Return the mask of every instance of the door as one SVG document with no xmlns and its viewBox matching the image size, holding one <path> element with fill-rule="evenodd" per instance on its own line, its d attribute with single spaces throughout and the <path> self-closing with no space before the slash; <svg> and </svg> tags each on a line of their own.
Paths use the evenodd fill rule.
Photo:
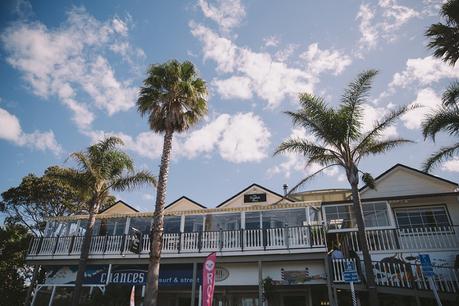
<svg viewBox="0 0 459 306">
<path fill-rule="evenodd" d="M 282 299 L 282 306 L 304 306 L 308 305 L 307 302 L 306 296 L 304 295 L 284 295 Z"/>
</svg>

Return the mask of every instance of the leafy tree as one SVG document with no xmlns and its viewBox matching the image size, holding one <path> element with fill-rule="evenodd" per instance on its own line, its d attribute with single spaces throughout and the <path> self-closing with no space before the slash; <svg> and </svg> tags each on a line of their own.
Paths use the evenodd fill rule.
<svg viewBox="0 0 459 306">
<path fill-rule="evenodd" d="M 159 268 L 162 244 L 163 230 L 163 215 L 166 193 L 173 134 L 183 132 L 198 122 L 207 112 L 207 91 L 205 81 L 198 77 L 197 71 L 192 63 L 188 61 L 180 62 L 176 60 L 172 60 L 163 64 L 153 65 L 148 69 L 148 76 L 144 81 L 137 103 L 138 110 L 142 116 L 147 115 L 150 129 L 158 133 L 164 133 L 164 138 L 156 199 L 153 225 L 150 237 L 151 247 L 146 288 L 145 306 L 157 305 Z"/>
<path fill-rule="evenodd" d="M 62 180 L 57 176 L 62 173 L 63 169 L 58 166 L 52 166 L 46 169 L 43 176 L 37 176 L 34 174 L 30 174 L 22 178 L 21 182 L 18 187 L 13 187 L 2 193 L 2 200 L 0 203 L 0 211 L 7 214 L 7 219 L 12 223 L 19 223 L 25 226 L 35 235 L 43 236 L 44 227 L 45 223 L 44 219 L 47 217 L 70 215 L 87 211 L 83 204 L 83 200 L 78 190 L 74 188 L 67 182 Z"/>
<path fill-rule="evenodd" d="M 133 161 L 127 154 L 118 149 L 118 146 L 123 144 L 122 140 L 116 137 L 109 137 L 89 147 L 84 151 L 72 153 L 70 157 L 76 162 L 77 168 L 64 168 L 58 177 L 66 181 L 83 195 L 85 199 L 89 199 L 87 206 L 89 212 L 88 221 L 85 234 L 83 239 L 79 264 L 72 300 L 72 306 L 79 305 L 84 272 L 86 268 L 94 224 L 95 224 L 95 218 L 102 204 L 106 202 L 111 190 L 118 191 L 129 190 L 146 183 L 156 185 L 156 179 L 147 171 L 143 171 L 135 172 Z"/>
<path fill-rule="evenodd" d="M 441 14 L 445 19 L 445 24 L 439 23 L 431 25 L 425 34 L 430 40 L 428 47 L 434 50 L 434 56 L 453 66 L 455 65 L 459 58 L 459 0 L 451 0 L 442 5 Z M 422 124 L 424 139 L 431 137 L 434 142 L 437 134 L 442 131 L 446 132 L 452 136 L 459 136 L 459 82 L 455 81 L 449 85 L 442 97 L 442 106 L 433 111 L 426 116 Z M 438 151 L 432 154 L 424 164 L 424 170 L 429 171 L 446 160 L 450 159 L 457 155 L 459 148 L 459 142 L 452 145 L 443 147 Z"/>
<path fill-rule="evenodd" d="M 0 288 L 0 305 L 20 305 L 26 295 L 25 280 L 30 277 L 31 271 L 25 262 L 25 258 L 31 234 L 25 226 L 18 224 L 14 224 L 6 222 L 4 226 L 0 228 L 0 277 L 1 281 Z"/>
<path fill-rule="evenodd" d="M 338 107 L 334 108 L 327 105 L 322 98 L 306 93 L 300 94 L 300 103 L 301 109 L 295 112 L 286 112 L 295 125 L 302 127 L 311 133 L 318 140 L 314 141 L 301 138 L 291 138 L 286 140 L 279 145 L 275 153 L 292 152 L 303 155 L 307 161 L 307 166 L 315 163 L 321 165 L 321 169 L 301 180 L 289 193 L 294 192 L 313 177 L 328 168 L 336 166 L 344 170 L 352 191 L 353 212 L 355 216 L 358 230 L 358 239 L 363 255 L 370 305 L 379 305 L 371 259 L 365 234 L 364 222 L 359 191 L 359 173 L 363 174 L 362 179 L 370 188 L 374 188 L 374 180 L 370 174 L 362 172 L 359 168 L 359 164 L 362 159 L 371 155 L 382 154 L 403 144 L 410 143 L 410 140 L 396 137 L 385 138 L 381 137 L 385 129 L 393 124 L 401 116 L 414 107 L 400 107 L 390 112 L 379 120 L 375 122 L 371 130 L 365 132 L 363 124 L 363 108 L 371 87 L 371 83 L 378 71 L 370 70 L 362 73 L 351 83 L 345 91 Z"/>
</svg>

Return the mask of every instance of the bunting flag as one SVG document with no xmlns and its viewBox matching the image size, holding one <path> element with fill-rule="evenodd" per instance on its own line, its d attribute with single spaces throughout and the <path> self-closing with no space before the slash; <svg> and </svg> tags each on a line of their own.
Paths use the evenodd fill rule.
<svg viewBox="0 0 459 306">
<path fill-rule="evenodd" d="M 203 297 L 202 306 L 212 306 L 215 283 L 216 258 L 216 252 L 212 252 L 206 259 L 203 266 L 203 280 L 202 295 Z"/>
<path fill-rule="evenodd" d="M 134 285 L 131 290 L 130 299 L 130 306 L 135 306 L 135 285 Z"/>
</svg>

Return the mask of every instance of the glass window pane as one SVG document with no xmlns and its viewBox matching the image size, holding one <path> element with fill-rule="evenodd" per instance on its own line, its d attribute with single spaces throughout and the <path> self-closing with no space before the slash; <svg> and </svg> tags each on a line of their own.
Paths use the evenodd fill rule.
<svg viewBox="0 0 459 306">
<path fill-rule="evenodd" d="M 137 218 L 131 218 L 130 222 L 130 226 L 131 230 L 133 228 L 139 231 L 143 234 L 149 234 L 151 229 L 150 230 L 150 226 L 152 222 L 152 218 L 143 217 L 139 218 L 135 217 Z"/>
<path fill-rule="evenodd" d="M 164 233 L 179 233 L 180 231 L 181 216 L 166 216 L 164 219 Z"/>
<path fill-rule="evenodd" d="M 442 206 L 436 207 L 426 207 L 400 208 L 395 210 L 395 216 L 399 227 L 410 227 L 414 228 L 418 227 L 427 228 L 434 228 L 442 226 L 450 226 L 450 221 L 447 215 L 446 208 Z"/>
<path fill-rule="evenodd" d="M 260 216 L 261 212 L 246 212 L 245 215 L 245 228 L 248 229 L 260 229 Z"/>
<path fill-rule="evenodd" d="M 186 215 L 185 218 L 184 232 L 195 232 L 202 231 L 203 229 L 203 220 L 204 216 L 200 215 Z"/>
<path fill-rule="evenodd" d="M 241 217 L 240 213 L 228 213 L 226 214 L 212 214 L 206 215 L 206 221 L 205 230 L 208 231 L 229 230 L 239 230 L 241 227 Z"/>
</svg>

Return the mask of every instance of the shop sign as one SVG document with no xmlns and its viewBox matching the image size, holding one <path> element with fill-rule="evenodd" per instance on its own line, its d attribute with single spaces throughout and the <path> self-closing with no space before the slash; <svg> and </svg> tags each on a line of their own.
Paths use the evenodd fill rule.
<svg viewBox="0 0 459 306">
<path fill-rule="evenodd" d="M 244 203 L 249 203 L 266 202 L 267 197 L 266 194 L 267 193 L 259 193 L 255 194 L 245 194 L 244 197 Z"/>
<path fill-rule="evenodd" d="M 213 296 L 215 284 L 216 259 L 216 252 L 212 252 L 206 259 L 203 265 L 203 286 L 202 290 L 203 294 L 203 301 L 202 306 L 212 306 Z"/>
<path fill-rule="evenodd" d="M 147 278 L 147 265 L 112 265 L 110 276 L 108 276 L 108 265 L 89 265 L 86 270 L 83 283 L 87 285 L 102 285 L 107 284 L 107 277 L 108 283 L 132 285 L 145 285 Z M 193 280 L 192 265 L 186 264 L 180 264 L 178 265 L 161 265 L 160 269 L 159 282 L 159 286 L 191 286 Z M 45 284 L 74 284 L 79 266 L 49 266 L 45 268 L 46 270 L 46 277 Z M 197 278 L 197 284 L 202 283 L 199 275 Z"/>
<path fill-rule="evenodd" d="M 229 273 L 228 269 L 225 268 L 220 266 L 216 266 L 215 271 L 215 282 L 220 282 L 226 280 L 229 276 L 230 273 Z"/>
</svg>

